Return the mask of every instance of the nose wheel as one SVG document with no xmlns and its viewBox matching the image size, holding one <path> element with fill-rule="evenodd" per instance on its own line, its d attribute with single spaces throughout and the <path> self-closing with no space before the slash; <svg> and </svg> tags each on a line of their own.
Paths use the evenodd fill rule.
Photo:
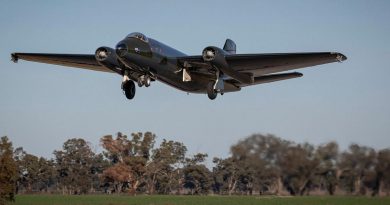
<svg viewBox="0 0 390 205">
<path fill-rule="evenodd" d="M 145 87 L 149 87 L 151 84 L 151 77 L 148 75 L 143 75 L 139 77 L 137 81 L 138 86 L 141 87 L 145 85 Z"/>
<path fill-rule="evenodd" d="M 123 90 L 126 97 L 126 98 L 130 100 L 134 98 L 136 92 L 136 88 L 135 83 L 131 80 L 127 80 L 122 83 L 122 90 Z"/>
</svg>

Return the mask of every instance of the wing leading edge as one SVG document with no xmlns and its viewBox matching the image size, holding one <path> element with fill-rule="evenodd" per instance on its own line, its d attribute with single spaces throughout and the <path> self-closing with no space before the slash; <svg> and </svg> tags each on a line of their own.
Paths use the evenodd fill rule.
<svg viewBox="0 0 390 205">
<path fill-rule="evenodd" d="M 97 71 L 108 72 L 114 72 L 100 65 L 96 60 L 94 55 L 86 54 L 58 54 L 36 53 L 12 53 L 11 56 L 13 61 L 16 62 L 20 59 L 24 59 L 22 60 L 37 62 L 51 64 L 64 66 L 73 67 Z"/>
</svg>

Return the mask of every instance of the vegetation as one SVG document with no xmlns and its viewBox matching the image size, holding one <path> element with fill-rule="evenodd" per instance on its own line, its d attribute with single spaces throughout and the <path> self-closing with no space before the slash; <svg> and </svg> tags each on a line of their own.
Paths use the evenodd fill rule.
<svg viewBox="0 0 390 205">
<path fill-rule="evenodd" d="M 0 204 L 6 203 L 4 202 L 6 201 L 14 201 L 15 185 L 15 180 L 17 176 L 16 171 L 16 166 L 15 162 L 13 158 L 13 149 L 11 141 L 10 143 L 7 137 L 2 137 L 0 140 Z"/>
<path fill-rule="evenodd" d="M 108 135 L 101 138 L 102 153 L 93 152 L 90 144 L 83 139 L 75 138 L 65 141 L 61 150 L 54 150 L 54 159 L 47 159 L 29 154 L 21 148 L 12 149 L 12 145 L 6 137 L 2 138 L 0 146 L 0 189 L 1 197 L 12 201 L 15 192 L 19 194 L 30 194 L 34 193 L 47 194 L 78 195 L 84 194 L 149 195 L 161 194 L 172 195 L 262 195 L 266 196 L 289 195 L 365 195 L 390 195 L 390 149 L 377 150 L 364 146 L 353 144 L 345 151 L 341 151 L 335 141 L 317 146 L 306 143 L 297 143 L 285 140 L 272 135 L 255 134 L 231 146 L 231 154 L 226 158 L 213 158 L 214 165 L 210 168 L 204 164 L 208 154 L 200 153 L 188 157 L 186 146 L 180 142 L 163 140 L 157 147 L 155 141 L 156 135 L 150 132 L 145 133 L 132 133 L 129 137 L 119 132 L 116 136 Z M 231 201 L 237 198 L 217 197 L 212 197 L 211 201 L 217 199 Z M 47 196 L 19 196 L 21 201 L 29 197 L 37 199 Z M 296 200 L 309 200 L 312 198 L 300 198 Z M 179 201 L 187 198 L 175 197 Z M 258 198 L 248 198 L 249 202 Z M 56 200 L 55 196 L 49 200 Z"/>
</svg>

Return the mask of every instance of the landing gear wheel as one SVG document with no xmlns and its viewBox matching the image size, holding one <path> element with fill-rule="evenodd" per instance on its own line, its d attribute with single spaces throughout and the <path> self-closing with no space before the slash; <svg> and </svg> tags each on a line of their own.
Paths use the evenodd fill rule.
<svg viewBox="0 0 390 205">
<path fill-rule="evenodd" d="M 151 84 L 151 78 L 148 76 L 146 76 L 144 82 L 145 87 L 149 87 Z"/>
<path fill-rule="evenodd" d="M 138 78 L 137 83 L 139 87 L 142 87 L 144 84 L 141 78 Z"/>
<path fill-rule="evenodd" d="M 123 91 L 124 91 L 126 98 L 130 100 L 134 98 L 136 90 L 135 83 L 131 80 L 123 82 L 122 87 Z"/>
<path fill-rule="evenodd" d="M 207 87 L 207 94 L 209 99 L 212 100 L 216 99 L 217 95 L 217 93 L 214 89 L 214 84 L 216 84 L 212 81 L 210 81 Z"/>
</svg>

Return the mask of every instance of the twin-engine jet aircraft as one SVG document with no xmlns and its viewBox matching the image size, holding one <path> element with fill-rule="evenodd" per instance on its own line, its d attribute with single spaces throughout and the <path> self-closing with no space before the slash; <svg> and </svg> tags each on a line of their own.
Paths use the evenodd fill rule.
<svg viewBox="0 0 390 205">
<path fill-rule="evenodd" d="M 189 56 L 158 41 L 136 32 L 128 35 L 116 45 L 115 49 L 108 47 L 99 47 L 94 54 L 60 54 L 38 53 L 14 53 L 10 55 L 15 63 L 19 59 L 44 63 L 115 73 L 123 76 L 122 88 L 126 97 L 130 99 L 134 99 L 136 88 L 135 81 L 139 87 L 149 87 L 153 81 L 160 81 L 180 90 L 190 93 L 206 93 L 211 100 L 215 99 L 217 95 L 229 92 L 239 91 L 242 87 L 301 77 L 302 73 L 294 72 L 283 72 L 290 70 L 334 62 L 340 62 L 348 59 L 343 54 L 335 52 L 297 53 L 248 54 L 236 54 L 236 45 L 232 40 L 227 39 L 222 49 L 214 46 L 207 46 L 200 55 Z"/>
</svg>

